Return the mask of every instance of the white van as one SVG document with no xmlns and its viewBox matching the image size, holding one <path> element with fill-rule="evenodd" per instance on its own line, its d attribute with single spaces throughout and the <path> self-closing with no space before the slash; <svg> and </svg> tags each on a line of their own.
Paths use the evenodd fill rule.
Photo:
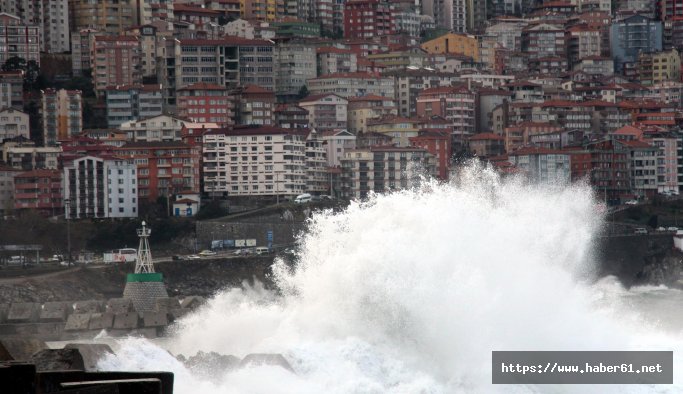
<svg viewBox="0 0 683 394">
<path fill-rule="evenodd" d="M 294 201 L 295 203 L 300 204 L 310 202 L 312 198 L 311 194 L 305 193 L 296 197 L 296 198 Z"/>
<path fill-rule="evenodd" d="M 269 248 L 267 247 L 258 247 L 255 249 L 255 253 L 258 255 L 268 254 L 269 252 Z"/>
</svg>

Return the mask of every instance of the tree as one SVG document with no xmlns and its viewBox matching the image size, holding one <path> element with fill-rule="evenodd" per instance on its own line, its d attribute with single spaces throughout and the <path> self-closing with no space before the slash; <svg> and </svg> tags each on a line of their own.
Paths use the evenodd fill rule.
<svg viewBox="0 0 683 394">
<path fill-rule="evenodd" d="M 5 71 L 15 71 L 19 70 L 24 71 L 26 70 L 26 60 L 23 58 L 15 56 L 8 58 L 4 64 L 3 63 L 2 70 Z"/>
<path fill-rule="evenodd" d="M 298 92 L 297 97 L 298 99 L 302 99 L 308 96 L 309 94 L 309 90 L 308 90 L 306 85 L 302 85 Z"/>
<path fill-rule="evenodd" d="M 24 72 L 24 90 L 39 89 L 41 86 L 36 86 L 36 82 L 40 73 L 40 68 L 38 64 L 34 59 L 27 62 L 24 58 L 13 56 L 4 63 L 2 67 L 2 71 L 15 71 L 19 70 Z"/>
</svg>

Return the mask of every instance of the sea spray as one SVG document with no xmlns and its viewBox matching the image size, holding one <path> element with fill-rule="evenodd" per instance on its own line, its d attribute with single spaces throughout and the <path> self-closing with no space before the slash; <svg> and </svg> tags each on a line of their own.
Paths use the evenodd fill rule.
<svg viewBox="0 0 683 394">
<path fill-rule="evenodd" d="M 217 295 L 200 311 L 182 320 L 166 346 L 171 352 L 191 355 L 200 350 L 243 356 L 249 353 L 282 353 L 297 373 L 292 374 L 279 367 L 258 367 L 225 372 L 216 384 L 196 380 L 180 363 L 155 365 L 139 342 L 123 342 L 125 352 L 102 362 L 102 369 L 172 369 L 176 374 L 178 393 L 194 393 L 200 384 L 203 392 L 228 393 L 272 392 L 277 393 L 325 392 L 342 393 L 545 392 L 650 392 L 654 386 L 543 386 L 491 386 L 491 350 L 672 350 L 678 340 L 641 331 L 638 315 L 610 297 L 611 292 L 629 293 L 593 280 L 592 244 L 604 221 L 588 186 L 534 186 L 516 178 L 500 179 L 492 170 L 470 165 L 450 185 L 424 180 L 419 188 L 370 197 L 365 203 L 353 202 L 343 213 L 321 212 L 314 215 L 299 241 L 298 261 L 294 269 L 277 260 L 274 269 L 277 294 L 258 286 L 227 290 Z M 680 388 L 665 386 L 662 392 L 681 392 Z M 142 366 L 135 358 L 151 361 Z M 158 355 L 165 361 L 167 353 Z"/>
</svg>

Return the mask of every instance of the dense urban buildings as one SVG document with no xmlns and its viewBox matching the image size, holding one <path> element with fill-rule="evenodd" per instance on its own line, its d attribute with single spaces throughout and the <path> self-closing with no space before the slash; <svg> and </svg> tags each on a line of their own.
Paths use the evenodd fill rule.
<svg viewBox="0 0 683 394">
<path fill-rule="evenodd" d="M 63 211 L 63 205 L 30 199 L 24 191 L 17 201 L 16 175 L 30 173 L 22 185 L 61 174 L 61 199 L 87 191 L 66 213 L 72 218 L 135 217 L 166 198 L 169 212 L 176 201 L 179 216 L 195 215 L 205 199 L 267 202 L 306 193 L 355 199 L 412 185 L 407 169 L 420 167 L 445 182 L 468 158 L 486 162 L 505 175 L 524 176 L 536 182 L 573 182 L 586 178 L 609 205 L 679 193 L 683 183 L 683 6 L 680 0 L 642 1 L 579 0 L 574 2 L 512 0 L 480 1 L 293 0 L 153 2 L 62 0 L 21 1 L 0 0 L 0 148 L 2 152 L 0 202 L 8 208 L 36 209 L 45 215 Z M 128 185 L 110 191 L 108 179 Z"/>
</svg>

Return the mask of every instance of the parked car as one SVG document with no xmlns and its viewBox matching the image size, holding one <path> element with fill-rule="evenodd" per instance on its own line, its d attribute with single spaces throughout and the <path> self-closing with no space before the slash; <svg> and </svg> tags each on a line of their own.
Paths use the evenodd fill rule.
<svg viewBox="0 0 683 394">
<path fill-rule="evenodd" d="M 636 234 L 648 234 L 648 232 L 646 228 L 636 228 L 634 232 Z"/>
<path fill-rule="evenodd" d="M 637 205 L 638 203 L 638 201 L 636 200 L 630 200 L 625 202 L 626 205 Z"/>
<path fill-rule="evenodd" d="M 661 227 L 661 226 L 657 228 L 656 231 L 661 232 L 667 231 L 668 230 L 664 227 Z"/>
<path fill-rule="evenodd" d="M 191 260 L 196 259 L 200 259 L 201 257 L 197 255 L 189 255 L 188 254 L 187 259 Z"/>
<path fill-rule="evenodd" d="M 305 193 L 304 194 L 298 195 L 294 201 L 295 203 L 300 204 L 306 203 L 311 201 L 313 199 L 312 198 L 311 194 Z"/>
<path fill-rule="evenodd" d="M 209 250 L 202 250 L 199 254 L 199 256 L 213 256 L 217 254 L 216 252 Z"/>
<path fill-rule="evenodd" d="M 668 227 L 667 230 L 668 231 L 670 231 L 674 232 L 678 231 L 678 228 L 674 226 L 670 226 L 672 227 Z"/>
<path fill-rule="evenodd" d="M 323 200 L 327 200 L 329 201 L 333 199 L 330 195 L 322 195 L 319 197 Z"/>
<path fill-rule="evenodd" d="M 247 255 L 251 254 L 251 250 L 249 249 L 238 249 L 234 252 L 232 253 L 235 255 Z"/>
</svg>

